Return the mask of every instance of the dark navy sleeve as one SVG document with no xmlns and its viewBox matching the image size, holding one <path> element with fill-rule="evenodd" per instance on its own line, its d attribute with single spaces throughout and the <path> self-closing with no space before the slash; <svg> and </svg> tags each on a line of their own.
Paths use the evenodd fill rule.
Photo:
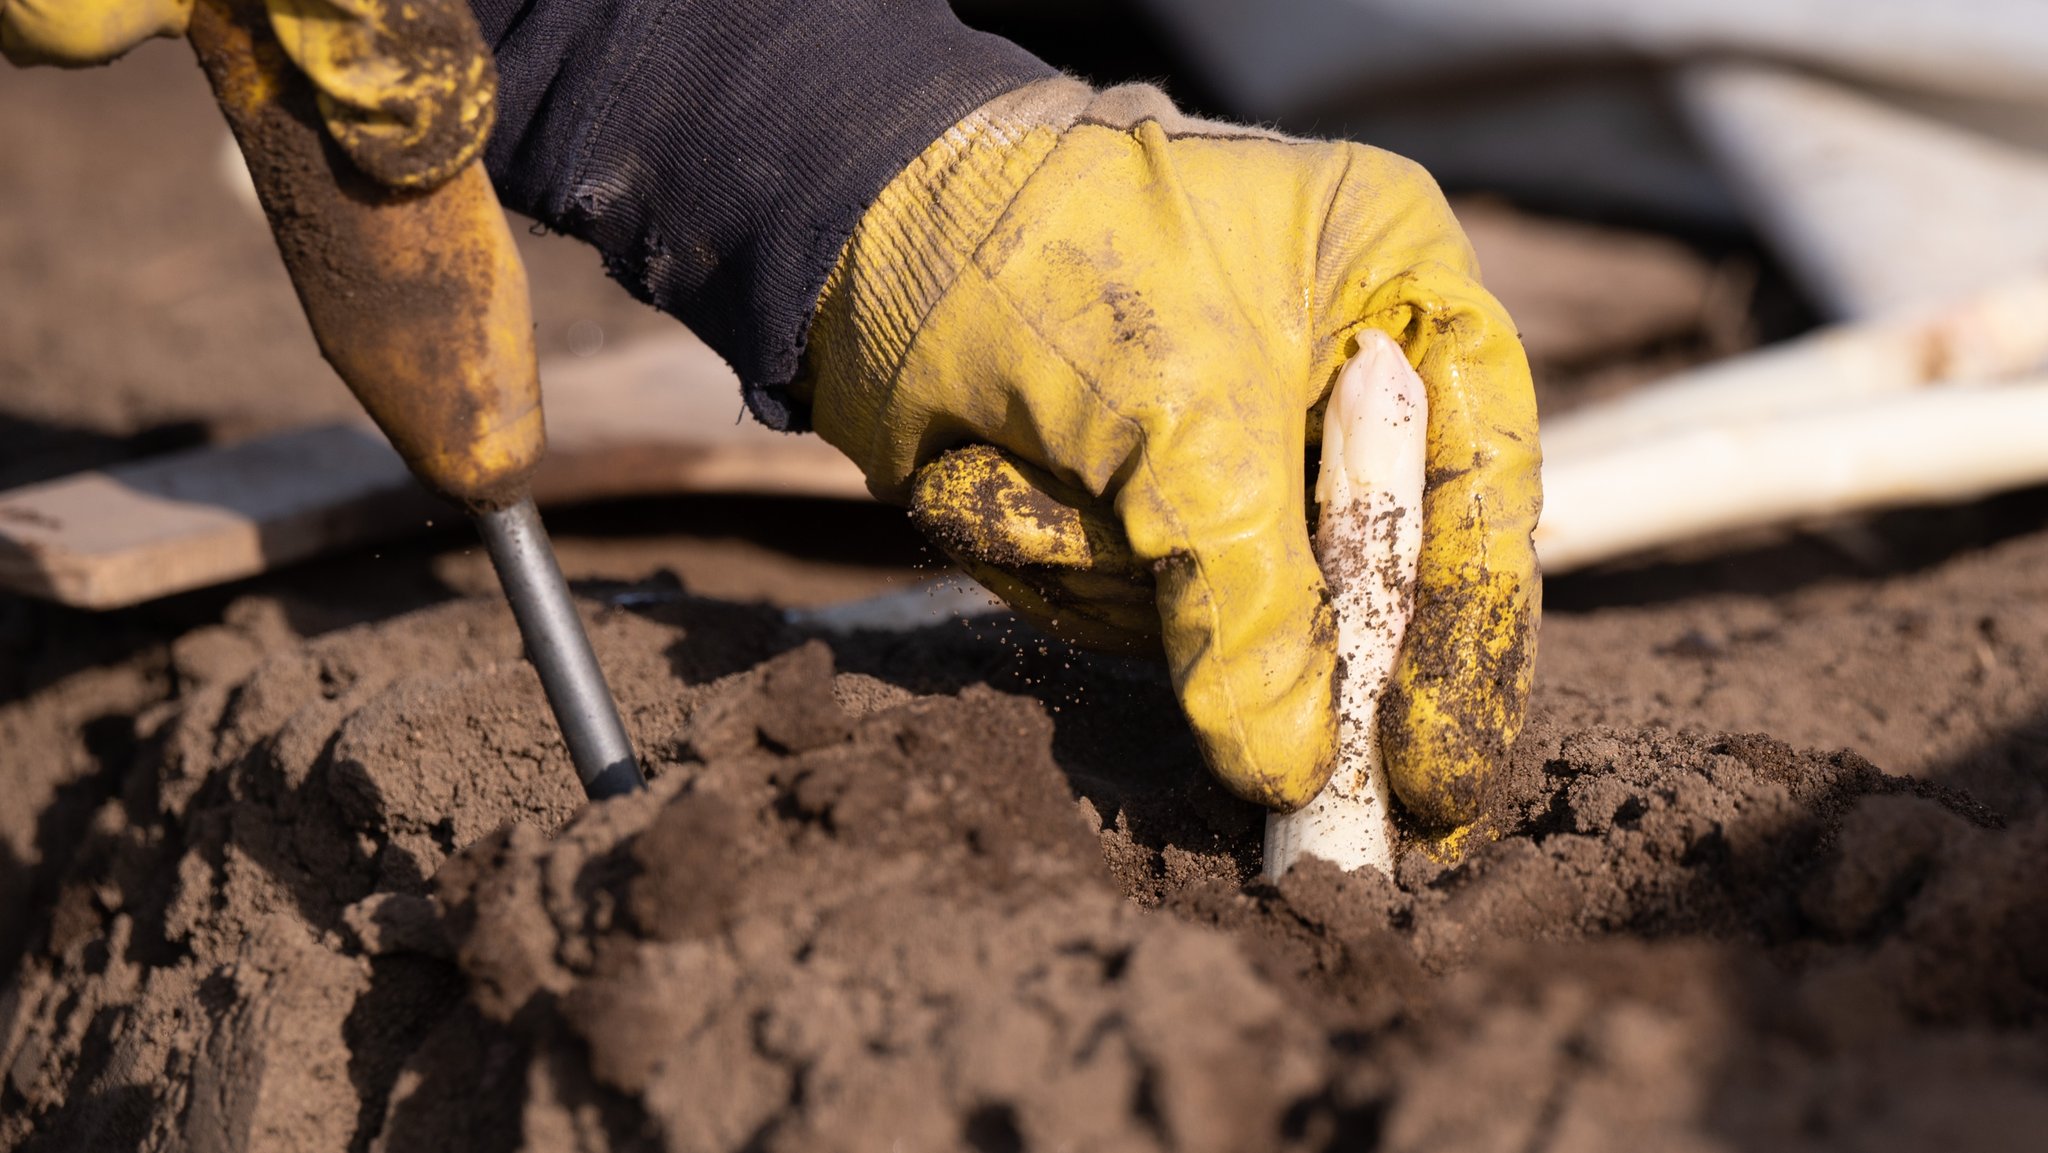
<svg viewBox="0 0 2048 1153">
<path fill-rule="evenodd" d="M 822 283 L 863 212 L 891 177 L 957 120 L 994 97 L 1052 73 L 1050 68 L 1011 42 L 964 27 L 943 0 L 470 0 L 499 68 L 498 123 L 487 153 L 487 165 L 506 205 L 596 246 L 611 275 L 638 297 L 679 318 L 734 366 L 755 414 L 776 428 L 802 428 L 808 423 L 787 395 Z"/>
</svg>

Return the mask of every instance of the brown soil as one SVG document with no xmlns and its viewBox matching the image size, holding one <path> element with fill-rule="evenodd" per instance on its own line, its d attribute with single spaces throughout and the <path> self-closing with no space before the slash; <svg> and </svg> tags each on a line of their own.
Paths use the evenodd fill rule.
<svg viewBox="0 0 2048 1153">
<path fill-rule="evenodd" d="M 2048 846 L 2040 678 L 2048 650 L 2048 534 L 2039 533 L 1890 580 L 1551 618 L 1535 720 L 1496 807 L 1503 834 L 1450 869 L 1411 849 L 1391 882 L 1307 867 L 1275 890 L 1251 883 L 1259 817 L 1203 780 L 1156 669 L 1063 651 L 997 622 L 825 643 L 792 632 L 774 611 L 696 598 L 669 585 L 617 587 L 591 605 L 594 634 L 656 783 L 647 795 L 585 808 L 503 609 L 477 597 L 299 641 L 260 595 L 170 648 L 171 702 L 142 709 L 111 796 L 79 824 L 67 871 L 36 913 L 4 1004 L 5 1148 L 881 1148 L 1468 1149 L 2021 1147 L 2048 1117 L 2048 901 L 2034 866 Z M 1892 777 L 1859 754 L 1659 725 L 1779 731 L 1879 752 Z M 94 674 L 75 674 L 24 705 L 92 692 Z"/>
<path fill-rule="evenodd" d="M 1905 514 L 1552 584 L 1532 722 L 1492 808 L 1497 835 L 1450 867 L 1411 847 L 1391 881 L 1304 867 L 1275 889 L 1254 881 L 1259 817 L 1203 777 L 1159 669 L 1070 651 L 1003 619 L 825 641 L 788 627 L 775 606 L 862 596 L 903 580 L 920 557 L 899 516 L 841 506 L 728 500 L 624 505 L 555 519 L 604 661 L 655 783 L 649 793 L 586 808 L 490 576 L 461 539 L 440 537 L 101 617 L 0 597 L 0 1151 L 158 1149 L 1786 1150 L 2034 1149 L 2048 1120 L 2048 670 L 2048 497 L 2036 493 L 1938 514 Z M 341 410 L 348 398 L 317 363 L 258 224 L 219 197 L 203 83 L 173 45 L 98 75 L 0 74 L 0 153 L 44 158 L 0 173 L 0 485 L 200 438 L 237 436 Z M 1546 405 L 1598 393 L 1609 369 L 1711 355 L 1741 342 L 1708 264 L 1665 244 L 1530 225 L 1504 213 L 1479 226 L 1483 258 L 1526 325 L 1598 323 L 1524 333 L 1547 357 Z M 580 320 L 623 331 L 652 320 L 596 285 L 594 259 L 533 241 L 544 344 Z M 1634 312 L 1526 305 L 1564 290 L 1512 273 L 1516 242 L 1540 270 L 1569 248 L 1606 271 L 1573 282 L 1632 285 Z M 92 117 L 109 147 L 163 152 L 165 183 L 118 179 L 65 134 Z"/>
</svg>

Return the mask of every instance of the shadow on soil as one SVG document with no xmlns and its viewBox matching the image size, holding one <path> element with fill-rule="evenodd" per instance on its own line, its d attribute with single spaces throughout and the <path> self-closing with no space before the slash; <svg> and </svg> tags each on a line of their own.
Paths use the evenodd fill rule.
<svg viewBox="0 0 2048 1153">
<path fill-rule="evenodd" d="M 93 762 L 93 769 L 58 788 L 37 819 L 34 860 L 21 860 L 9 846 L 0 841 L 0 985 L 11 979 L 22 952 L 30 944 L 33 912 L 49 908 L 60 881 L 82 848 L 91 841 L 90 830 L 95 811 L 120 791 L 136 763 L 137 744 L 134 737 L 134 718 L 112 713 L 92 719 L 81 728 L 84 745 Z"/>
<path fill-rule="evenodd" d="M 2026 818 L 2048 808 L 2048 702 L 2028 720 L 2005 730 L 1993 739 L 1926 771 L 1925 778 L 1968 793 L 2011 822 Z M 2043 686 L 2044 695 L 2048 695 L 2048 686 Z"/>
<path fill-rule="evenodd" d="M 0 491 L 52 479 L 80 471 L 132 461 L 202 445 L 209 439 L 206 427 L 198 422 L 173 422 L 126 435 L 115 435 L 0 413 Z"/>
<path fill-rule="evenodd" d="M 1207 773 L 1192 733 L 1183 718 L 1162 661 L 1155 657 L 1108 655 L 1081 650 L 1044 635 L 1016 618 L 999 615 L 965 621 L 953 620 L 902 634 L 867 632 L 831 640 L 840 671 L 864 673 L 916 693 L 952 693 L 976 683 L 1039 700 L 1054 723 L 1053 755 L 1077 795 L 1090 801 L 1106 828 L 1121 824 L 1130 840 L 1160 862 L 1165 849 L 1224 850 L 1236 857 L 1241 880 L 1255 873 L 1263 811 L 1230 795 Z"/>
<path fill-rule="evenodd" d="M 1966 505 L 1898 510 L 1863 518 L 1846 518 L 1807 530 L 1760 533 L 1744 540 L 1701 544 L 1688 560 L 1673 554 L 1551 577 L 1545 579 L 1545 611 L 1572 613 L 1619 606 L 1663 604 L 1709 594 L 1784 595 L 1809 586 L 1850 581 L 1865 581 L 1929 570 L 1959 555 L 2048 528 L 2048 485 L 2004 494 Z"/>
</svg>

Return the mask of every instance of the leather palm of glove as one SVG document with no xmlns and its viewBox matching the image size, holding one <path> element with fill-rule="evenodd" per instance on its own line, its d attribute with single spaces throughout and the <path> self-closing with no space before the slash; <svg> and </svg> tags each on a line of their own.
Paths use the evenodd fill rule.
<svg viewBox="0 0 2048 1153">
<path fill-rule="evenodd" d="M 1382 743 L 1397 796 L 1422 825 L 1445 830 L 1471 821 L 1524 718 L 1541 590 L 1530 538 L 1540 504 L 1535 410 L 1527 365 L 1510 319 L 1478 283 L 1474 256 L 1432 180 L 1414 164 L 1365 146 L 1308 142 L 1183 117 L 1154 89 L 1135 86 L 1095 93 L 1073 80 L 1038 82 L 982 107 L 917 156 L 866 212 L 824 287 L 797 390 L 821 435 L 859 463 L 878 497 L 912 504 L 916 520 L 979 579 L 1055 632 L 1089 643 L 1161 641 L 1180 701 L 1212 769 L 1234 793 L 1276 809 L 1299 808 L 1323 786 L 1334 764 L 1334 620 L 1308 536 L 1305 482 L 1330 384 L 1368 326 L 1401 344 L 1429 390 L 1429 474 L 1416 616 L 1382 710 Z"/>
<path fill-rule="evenodd" d="M 290 59 L 315 85 L 320 113 L 330 135 L 368 176 L 389 188 L 432 189 L 448 180 L 481 154 L 492 127 L 495 74 L 462 0 L 265 0 L 272 27 Z M 150 38 L 184 36 L 195 0 L 0 0 L 0 52 L 15 64 L 87 67 L 111 62 Z"/>
</svg>

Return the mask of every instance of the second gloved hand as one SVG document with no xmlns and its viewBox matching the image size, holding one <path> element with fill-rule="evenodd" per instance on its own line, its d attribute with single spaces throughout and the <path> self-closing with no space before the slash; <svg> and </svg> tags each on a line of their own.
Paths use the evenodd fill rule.
<svg viewBox="0 0 2048 1153">
<path fill-rule="evenodd" d="M 1413 164 L 1368 147 L 1300 141 L 1181 117 L 1154 89 L 1132 87 L 1097 94 L 1075 81 L 1048 79 L 988 104 L 931 145 L 870 206 L 823 291 L 798 387 L 819 432 L 861 465 L 879 497 L 917 504 L 921 523 L 1017 608 L 1082 641 L 1158 635 L 1183 706 L 1212 768 L 1233 792 L 1275 808 L 1298 808 L 1324 784 L 1334 760 L 1333 620 L 1306 528 L 1305 463 L 1320 438 L 1320 407 L 1363 327 L 1382 329 L 1403 347 L 1430 390 L 1430 479 L 1416 621 L 1384 711 L 1383 739 L 1397 794 L 1423 824 L 1445 828 L 1471 820 L 1524 715 L 1539 590 L 1529 538 L 1539 505 L 1534 405 L 1525 361 L 1510 321 L 1477 283 L 1473 257 L 1433 182 Z"/>
</svg>

